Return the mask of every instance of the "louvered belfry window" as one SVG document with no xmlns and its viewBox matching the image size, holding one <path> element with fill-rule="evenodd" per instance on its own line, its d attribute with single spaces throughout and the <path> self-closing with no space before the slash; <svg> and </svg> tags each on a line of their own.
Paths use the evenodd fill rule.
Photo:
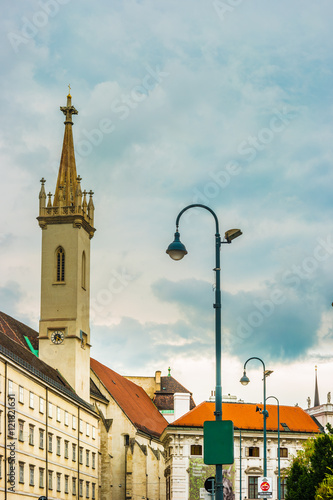
<svg viewBox="0 0 333 500">
<path fill-rule="evenodd" d="M 57 250 L 56 258 L 57 272 L 57 282 L 64 282 L 65 280 L 65 253 L 63 248 L 61 247 L 60 246 Z"/>
</svg>

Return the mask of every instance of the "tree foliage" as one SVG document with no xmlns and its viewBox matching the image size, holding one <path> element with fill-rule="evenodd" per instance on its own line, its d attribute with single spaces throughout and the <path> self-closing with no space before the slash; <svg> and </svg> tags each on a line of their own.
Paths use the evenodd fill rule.
<svg viewBox="0 0 333 500">
<path fill-rule="evenodd" d="M 331 433 L 332 428 L 328 428 L 329 434 L 321 434 L 315 438 L 311 438 L 304 444 L 304 449 L 297 453 L 296 457 L 294 457 L 287 473 L 287 491 L 285 500 L 333 500 L 332 488 L 333 484 L 333 478 L 332 474 L 333 468 L 333 436 Z"/>
<path fill-rule="evenodd" d="M 326 474 L 326 476 L 324 480 L 318 487 L 316 491 L 316 493 L 315 500 L 333 500 L 333 477 L 332 470 L 330 474 Z"/>
</svg>

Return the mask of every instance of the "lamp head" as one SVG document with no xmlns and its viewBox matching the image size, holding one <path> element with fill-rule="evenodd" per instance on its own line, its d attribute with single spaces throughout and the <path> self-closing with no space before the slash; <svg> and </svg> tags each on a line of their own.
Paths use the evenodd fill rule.
<svg viewBox="0 0 333 500">
<path fill-rule="evenodd" d="M 246 372 L 244 369 L 244 373 L 241 379 L 240 378 L 240 383 L 245 386 L 245 385 L 249 385 L 248 384 L 250 381 L 251 380 L 247 377 Z"/>
<path fill-rule="evenodd" d="M 242 231 L 239 229 L 231 229 L 225 232 L 225 238 L 229 244 L 232 240 L 242 235 Z"/>
<path fill-rule="evenodd" d="M 168 247 L 166 251 L 167 254 L 174 260 L 180 260 L 188 253 L 184 245 L 181 243 L 180 238 L 180 232 L 176 231 L 174 240 Z"/>
</svg>

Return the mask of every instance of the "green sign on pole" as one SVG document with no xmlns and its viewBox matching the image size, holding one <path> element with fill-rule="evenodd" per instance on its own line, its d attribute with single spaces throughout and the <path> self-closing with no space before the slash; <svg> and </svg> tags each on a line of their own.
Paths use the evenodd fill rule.
<svg viewBox="0 0 333 500">
<path fill-rule="evenodd" d="M 234 462 L 234 433 L 233 422 L 228 420 L 223 421 L 204 421 L 204 463 L 208 465 L 233 464 Z"/>
</svg>

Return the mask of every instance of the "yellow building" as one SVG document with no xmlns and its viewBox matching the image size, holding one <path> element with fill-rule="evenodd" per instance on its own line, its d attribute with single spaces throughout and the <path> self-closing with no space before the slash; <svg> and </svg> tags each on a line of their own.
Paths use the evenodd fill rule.
<svg viewBox="0 0 333 500">
<path fill-rule="evenodd" d="M 36 343 L 37 333 L 7 315 L 0 313 L 0 401 L 1 432 L 0 437 L 0 464 L 1 468 L 0 481 L 0 498 L 11 500 L 19 498 L 23 500 L 44 496 L 49 499 L 78 499 L 83 496 L 90 499 L 98 499 L 99 482 L 98 471 L 99 435 L 98 431 L 99 419 L 93 407 L 76 395 L 60 373 L 39 359 L 28 347 Z"/>
<path fill-rule="evenodd" d="M 66 106 L 60 108 L 65 116 L 65 129 L 61 159 L 55 191 L 46 195 L 44 177 L 41 181 L 38 222 L 42 230 L 41 303 L 39 333 L 5 314 L 0 312 L 0 426 L 0 491 L 4 493 L 5 500 L 20 498 L 74 499 L 125 500 L 145 499 L 165 500 L 164 449 L 159 437 L 168 424 L 144 390 L 90 357 L 90 241 L 95 231 L 93 193 L 81 190 L 81 178 L 77 175 L 72 131 L 73 123 L 72 116 L 77 114 L 68 93 Z"/>
</svg>

